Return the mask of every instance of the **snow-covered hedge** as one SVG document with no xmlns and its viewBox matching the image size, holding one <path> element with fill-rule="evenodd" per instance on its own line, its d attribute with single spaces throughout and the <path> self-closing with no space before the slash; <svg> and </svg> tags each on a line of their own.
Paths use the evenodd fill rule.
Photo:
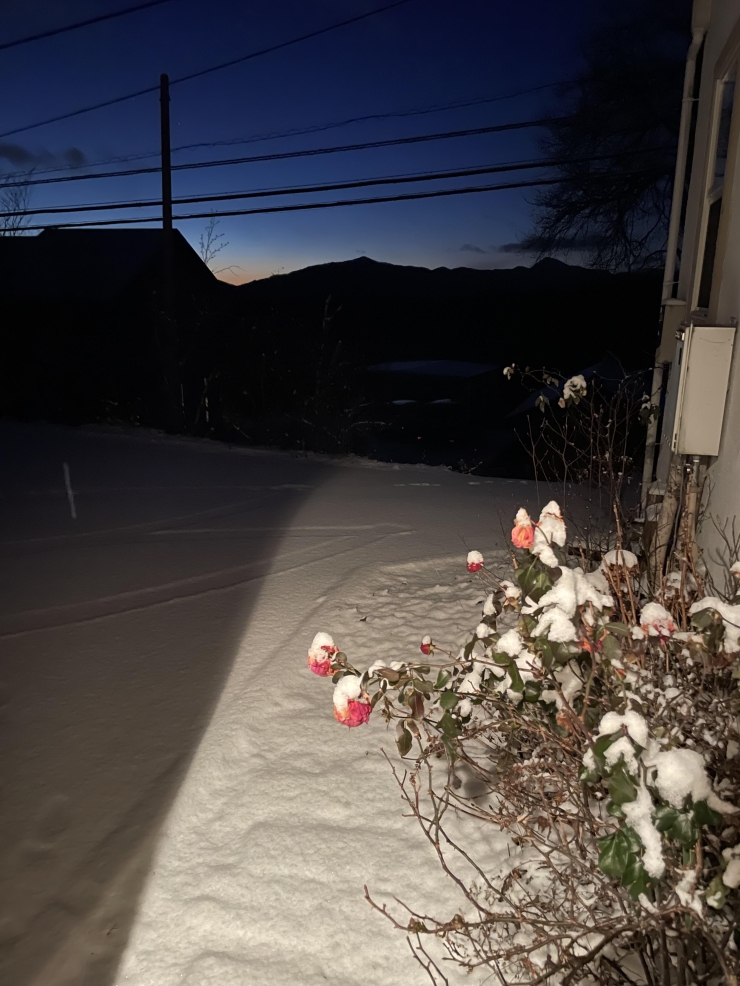
<svg viewBox="0 0 740 986">
<path fill-rule="evenodd" d="M 434 982 L 445 982 L 421 942 L 426 933 L 443 939 L 452 957 L 470 969 L 488 965 L 500 982 L 515 983 L 737 983 L 740 904 L 740 814 L 734 803 L 740 773 L 734 662 L 740 647 L 740 605 L 703 594 L 691 573 L 664 580 L 659 598 L 647 598 L 638 558 L 618 544 L 591 572 L 576 564 L 577 552 L 568 550 L 565 525 L 558 503 L 550 502 L 535 523 L 523 509 L 517 513 L 512 535 L 515 582 L 490 574 L 479 551 L 468 554 L 467 569 L 488 581 L 490 589 L 476 631 L 459 651 L 446 650 L 426 636 L 420 646 L 426 662 L 377 662 L 361 673 L 327 634 L 317 634 L 309 652 L 309 668 L 334 680 L 334 716 L 351 728 L 368 722 L 374 709 L 395 728 L 399 754 L 410 759 L 410 775 L 397 778 L 408 804 L 466 898 L 465 912 L 437 918 L 412 913 L 410 922 L 382 911 L 408 935 Z M 511 837 L 511 857 L 504 872 L 488 872 L 469 857 L 475 876 L 459 877 L 444 850 L 456 843 L 441 821 L 450 809 L 498 827 Z M 466 793 L 461 777 L 476 777 L 475 794 Z"/>
</svg>

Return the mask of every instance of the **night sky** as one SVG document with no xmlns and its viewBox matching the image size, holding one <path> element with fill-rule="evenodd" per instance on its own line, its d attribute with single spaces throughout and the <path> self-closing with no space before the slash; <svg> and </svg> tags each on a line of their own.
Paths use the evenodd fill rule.
<svg viewBox="0 0 740 986">
<path fill-rule="evenodd" d="M 518 91 L 572 76 L 578 65 L 578 36 L 599 10 L 600 0 L 445 0 L 411 0 L 406 5 L 326 35 L 172 88 L 172 149 L 192 143 L 230 141 L 336 122 L 363 115 L 411 110 Z M 174 0 L 155 8 L 0 53 L 0 133 L 157 83 L 162 71 L 175 78 L 385 4 L 383 0 L 279 0 Z M 428 266 L 509 267 L 532 260 L 499 248 L 528 230 L 532 189 L 287 214 L 223 218 L 218 228 L 230 243 L 213 266 L 233 268 L 219 275 L 238 282 L 327 261 L 344 260 L 364 254 L 381 261 Z M 537 129 L 422 144 L 173 174 L 173 196 L 232 192 L 496 164 L 537 157 Z M 35 167 L 37 174 L 81 155 L 98 172 L 103 161 L 152 154 L 127 166 L 158 164 L 159 98 L 155 92 L 119 105 L 0 139 L 0 169 Z M 175 151 L 173 164 L 407 136 L 535 118 L 558 108 L 550 91 L 465 108 L 351 124 L 309 134 Z M 133 4 L 135 0 L 5 0 L 0 8 L 0 43 Z M 33 207 L 156 198 L 160 188 L 158 174 L 34 188 Z M 447 180 L 431 188 L 516 180 L 513 175 Z M 195 247 L 206 220 L 192 220 L 176 224 Z M 394 189 L 321 194 L 325 200 L 393 193 Z"/>
</svg>

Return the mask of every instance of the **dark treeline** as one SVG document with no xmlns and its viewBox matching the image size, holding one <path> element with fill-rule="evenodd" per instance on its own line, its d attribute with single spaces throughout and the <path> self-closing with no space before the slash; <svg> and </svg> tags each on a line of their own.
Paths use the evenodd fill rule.
<svg viewBox="0 0 740 986">
<path fill-rule="evenodd" d="M 1 299 L 5 344 L 0 414 L 25 419 L 81 424 L 91 422 L 128 423 L 262 446 L 437 461 L 469 468 L 483 464 L 483 472 L 519 473 L 525 466 L 505 450 L 514 431 L 505 417 L 526 395 L 517 383 L 507 384 L 501 372 L 504 364 L 543 365 L 572 374 L 612 353 L 629 371 L 650 366 L 655 345 L 660 275 L 653 271 L 616 275 L 547 261 L 514 270 L 426 269 L 383 264 L 364 259 L 321 265 L 234 288 L 215 279 L 181 237 L 177 239 L 177 282 L 171 312 L 167 312 L 161 288 L 158 230 L 124 244 L 129 269 L 126 276 L 109 274 L 100 266 L 113 237 L 88 237 L 84 250 L 59 234 L 55 243 L 49 234 L 0 240 Z M 493 369 L 472 381 L 430 375 L 424 378 L 368 372 L 367 367 L 384 361 L 441 360 L 474 361 Z M 37 239 L 51 257 L 18 258 L 18 242 Z M 409 398 L 406 405 L 393 405 L 394 398 Z"/>
</svg>

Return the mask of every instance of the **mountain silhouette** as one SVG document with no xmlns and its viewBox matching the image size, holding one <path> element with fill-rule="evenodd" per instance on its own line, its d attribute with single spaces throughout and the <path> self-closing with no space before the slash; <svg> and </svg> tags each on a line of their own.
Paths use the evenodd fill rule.
<svg viewBox="0 0 740 986">
<path fill-rule="evenodd" d="M 333 316 L 345 349 L 359 362 L 378 362 L 386 360 L 450 359 L 552 366 L 566 370 L 596 362 L 609 350 L 630 369 L 650 365 L 655 348 L 661 276 L 658 270 L 616 274 L 572 265 L 548 257 L 529 267 L 484 270 L 463 267 L 431 269 L 380 262 L 364 256 L 348 261 L 325 263 L 227 288 L 230 304 L 253 320 L 272 319 L 277 333 L 300 331 L 313 335 L 328 310 Z"/>
</svg>

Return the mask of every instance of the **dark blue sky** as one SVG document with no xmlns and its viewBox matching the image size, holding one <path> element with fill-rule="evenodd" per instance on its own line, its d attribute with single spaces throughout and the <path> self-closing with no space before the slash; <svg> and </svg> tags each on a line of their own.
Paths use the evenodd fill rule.
<svg viewBox="0 0 740 986">
<path fill-rule="evenodd" d="M 337 121 L 366 114 L 402 111 L 511 92 L 570 77 L 578 66 L 577 37 L 600 9 L 600 0 L 412 0 L 403 7 L 247 63 L 172 88 L 172 147 L 199 142 L 228 141 Z M 0 53 L 1 132 L 157 83 L 161 71 L 174 77 L 224 61 L 383 4 L 383 0 L 173 0 L 163 6 Z M 363 254 L 390 262 L 431 266 L 503 267 L 531 261 L 498 249 L 528 229 L 532 191 L 509 191 L 414 202 L 382 204 L 292 214 L 223 218 L 218 228 L 229 242 L 215 266 L 236 265 L 229 278 L 238 281 L 326 261 L 348 259 Z M 415 145 L 174 174 L 173 195 L 219 193 L 496 164 L 536 157 L 538 130 L 526 130 Z M 159 138 L 158 97 L 153 93 L 116 106 L 0 140 L 0 168 L 7 170 L 26 153 L 39 171 L 58 162 L 47 158 L 75 147 L 92 163 L 128 155 L 157 154 Z M 175 152 L 172 163 L 326 146 L 497 124 L 539 116 L 557 107 L 548 91 L 462 109 L 353 124 L 313 134 Z M 134 0 L 5 0 L 0 7 L 0 42 L 133 4 Z M 32 205 L 61 205 L 156 197 L 160 191 L 157 174 L 34 188 Z M 193 220 L 177 224 L 196 247 L 205 220 Z M 503 177 L 447 180 L 449 186 L 510 180 Z M 363 192 L 325 194 L 325 200 L 383 193 L 374 188 Z M 157 164 L 156 155 L 136 163 Z"/>
</svg>

